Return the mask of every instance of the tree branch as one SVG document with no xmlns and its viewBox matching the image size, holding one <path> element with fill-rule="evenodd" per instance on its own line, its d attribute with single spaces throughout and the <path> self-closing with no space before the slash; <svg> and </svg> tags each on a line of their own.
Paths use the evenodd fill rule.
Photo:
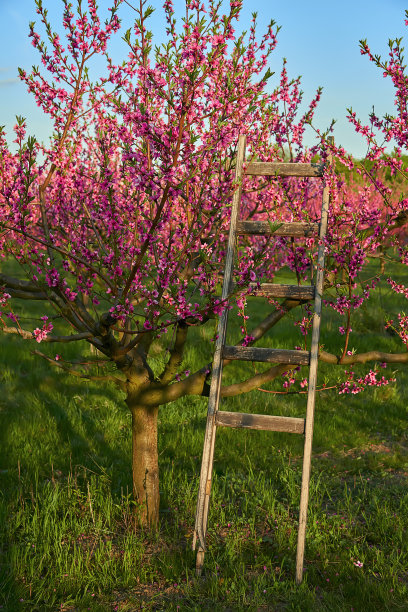
<svg viewBox="0 0 408 612">
<path fill-rule="evenodd" d="M 140 397 L 141 401 L 147 405 L 155 406 L 174 401 L 185 395 L 208 395 L 209 389 L 207 379 L 211 371 L 212 361 L 184 380 L 164 386 L 161 383 L 156 385 L 150 385 L 141 391 Z M 265 318 L 250 334 L 255 338 L 250 344 L 252 344 L 258 340 L 272 327 L 289 311 L 304 301 L 298 300 L 285 299 L 281 306 Z M 249 387 L 254 388 L 276 377 L 280 372 L 272 373 L 277 368 L 283 367 L 282 372 L 289 370 L 291 367 L 285 364 L 284 366 L 276 365 L 265 373 L 256 376 L 254 379 L 258 380 L 257 376 L 261 377 L 255 386 L 251 386 L 252 378 L 247 381 Z M 230 364 L 231 360 L 223 359 L 223 366 Z M 232 395 L 237 394 L 232 387 L 229 391 Z M 267 379 L 261 378 L 267 375 Z"/>
<path fill-rule="evenodd" d="M 149 405 L 158 405 L 173 401 L 184 395 L 208 395 L 209 387 L 205 382 L 210 371 L 204 367 L 196 373 L 182 381 L 164 387 L 160 386 L 147 388 L 143 393 L 142 401 Z M 230 397 L 251 391 L 266 383 L 271 381 L 284 372 L 294 369 L 296 365 L 277 364 L 264 372 L 256 375 L 242 382 L 226 386 L 221 388 L 221 396 Z M 385 353 L 378 351 L 371 351 L 357 355 L 345 356 L 344 361 L 340 363 L 340 357 L 323 351 L 319 355 L 320 361 L 338 365 L 348 365 L 354 363 L 365 363 L 369 361 L 376 361 L 392 363 L 408 363 L 408 353 Z M 223 362 L 231 363 L 227 359 Z"/>
<path fill-rule="evenodd" d="M 64 336 L 47 335 L 41 342 L 55 342 L 66 343 L 92 338 L 93 334 L 89 332 L 83 332 L 83 333 Z M 35 340 L 34 333 L 27 330 L 20 329 L 16 327 L 11 327 L 5 326 L 0 329 L 5 333 L 14 334 L 18 335 L 22 338 L 28 340 Z"/>
<path fill-rule="evenodd" d="M 211 370 L 212 362 L 205 366 L 184 380 L 165 386 L 161 384 L 150 386 L 141 392 L 141 400 L 148 405 L 158 405 L 173 401 L 185 395 L 208 395 L 209 387 L 207 380 Z M 369 361 L 377 361 L 391 363 L 408 363 L 408 353 L 385 353 L 378 351 L 370 351 L 365 353 L 345 356 L 341 363 L 340 357 L 321 350 L 319 357 L 320 361 L 338 365 L 346 365 L 356 363 L 365 363 Z M 226 386 L 221 388 L 221 395 L 227 397 L 250 391 L 272 380 L 286 371 L 293 369 L 295 366 L 284 364 L 277 364 L 264 372 L 256 375 L 242 382 Z M 303 302 L 302 301 L 286 299 L 281 306 L 265 318 L 250 334 L 255 338 L 250 344 L 254 344 L 288 312 Z M 223 359 L 223 366 L 230 364 L 231 360 Z"/>
<path fill-rule="evenodd" d="M 251 331 L 250 334 L 255 339 L 250 343 L 251 345 L 256 342 L 280 320 L 290 311 L 299 305 L 305 303 L 310 300 L 303 300 L 285 299 L 282 304 L 263 320 L 260 324 Z M 224 363 L 229 362 L 228 360 L 224 360 Z"/>
<path fill-rule="evenodd" d="M 46 295 L 42 291 L 37 285 L 31 282 L 21 280 L 8 276 L 4 274 L 0 273 L 0 285 L 4 286 L 9 293 L 12 289 L 20 292 L 37 293 L 44 295 L 44 298 L 40 299 L 47 299 Z"/>
<path fill-rule="evenodd" d="M 45 293 L 39 292 L 29 292 L 31 291 L 13 289 L 9 287 L 6 287 L 6 291 L 10 294 L 11 298 L 15 298 L 27 300 L 40 300 L 47 301 L 48 297 Z"/>
<path fill-rule="evenodd" d="M 79 294 L 75 299 L 75 304 L 77 308 L 77 312 L 73 312 L 73 305 L 67 301 L 64 294 L 58 295 L 56 291 L 50 289 L 50 295 L 45 292 L 33 282 L 16 279 L 0 273 L 0 285 L 4 285 L 7 292 L 14 298 L 34 300 L 42 300 L 57 304 L 64 316 L 72 325 L 78 329 L 87 329 L 95 334 L 95 329 L 96 323 L 86 309 Z M 82 318 L 82 321 L 77 315 L 79 314 Z"/>
<path fill-rule="evenodd" d="M 386 353 L 374 350 L 363 353 L 350 355 L 345 355 L 343 358 L 324 351 L 320 351 L 319 356 L 320 361 L 336 365 L 348 365 L 356 363 L 365 363 L 369 361 L 376 361 L 388 363 L 408 363 L 408 352 L 402 353 Z"/>
<path fill-rule="evenodd" d="M 82 379 L 90 380 L 107 381 L 111 381 L 115 383 L 121 390 L 126 391 L 126 383 L 120 379 L 110 375 L 100 376 L 92 375 L 81 373 L 52 358 L 37 350 L 33 350 L 32 353 L 41 357 L 46 360 L 54 366 L 59 368 L 67 372 L 72 375 Z"/>
<path fill-rule="evenodd" d="M 174 345 L 171 351 L 169 360 L 164 368 L 162 373 L 159 377 L 160 382 L 164 385 L 170 383 L 174 378 L 182 362 L 183 358 L 184 348 L 187 338 L 189 326 L 183 322 L 179 322 L 177 326 Z"/>
<path fill-rule="evenodd" d="M 16 227 L 5 225 L 3 226 L 12 231 L 20 234 L 25 237 L 46 247 L 47 249 L 50 248 L 58 252 L 63 255 L 69 259 L 70 258 L 82 264 L 89 270 L 93 272 L 106 283 L 106 285 L 114 291 L 114 287 L 106 276 L 99 271 L 91 264 L 82 258 L 56 245 L 36 237 Z"/>
<path fill-rule="evenodd" d="M 257 389 L 258 387 L 271 381 L 285 372 L 296 368 L 296 365 L 280 364 L 270 368 L 264 372 L 256 375 L 242 382 L 233 384 L 227 386 L 221 387 L 221 396 L 226 397 L 231 397 Z"/>
</svg>

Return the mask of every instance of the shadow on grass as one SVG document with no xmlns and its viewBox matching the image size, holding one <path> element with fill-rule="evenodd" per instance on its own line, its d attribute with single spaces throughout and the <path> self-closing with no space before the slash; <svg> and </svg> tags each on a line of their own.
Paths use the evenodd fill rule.
<svg viewBox="0 0 408 612">
<path fill-rule="evenodd" d="M 65 471 L 78 463 L 92 470 L 100 462 L 105 470 L 109 466 L 129 464 L 112 431 L 107 431 L 107 425 L 116 420 L 121 437 L 130 437 L 130 432 L 126 432 L 127 411 L 119 393 L 109 383 L 98 386 L 93 382 L 80 382 L 64 373 L 52 371 L 48 364 L 27 352 L 26 347 L 17 341 L 14 345 L 3 343 L 0 365 L 3 373 L 0 402 L 0 422 L 1 468 L 15 470 L 18 462 L 31 472 L 37 470 L 41 475 L 54 464 L 55 468 Z"/>
<path fill-rule="evenodd" d="M 55 476 L 68 477 L 79 465 L 91 472 L 108 475 L 113 498 L 119 499 L 121 488 L 131 490 L 130 451 L 131 436 L 127 412 L 119 393 L 108 384 L 97 385 L 86 381 L 80 382 L 64 373 L 54 372 L 46 362 L 28 352 L 27 344 L 15 339 L 2 339 L 2 350 L 0 356 L 0 478 L 1 485 L 0 524 L 1 541 L 0 606 L 9 611 L 28 609 L 27 605 L 19 601 L 21 590 L 21 576 L 15 576 L 12 560 L 14 548 L 23 544 L 9 539 L 16 526 L 9 524 L 10 517 L 18 515 L 18 507 L 33 496 L 32 492 L 38 482 L 43 483 Z"/>
</svg>

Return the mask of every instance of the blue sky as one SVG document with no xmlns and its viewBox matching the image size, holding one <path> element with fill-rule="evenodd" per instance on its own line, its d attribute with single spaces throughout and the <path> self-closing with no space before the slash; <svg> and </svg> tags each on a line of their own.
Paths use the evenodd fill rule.
<svg viewBox="0 0 408 612">
<path fill-rule="evenodd" d="M 404 3 L 400 0 L 344 0 L 340 2 L 317 0 L 310 2 L 295 0 L 288 2 L 269 0 L 244 0 L 244 7 L 237 30 L 247 29 L 253 11 L 258 11 L 259 34 L 263 33 L 268 22 L 273 19 L 282 27 L 278 37 L 278 45 L 270 59 L 270 68 L 279 75 L 283 57 L 287 58 L 289 76 L 301 75 L 305 101 L 310 100 L 319 84 L 324 88 L 322 99 L 316 114 L 316 126 L 325 128 L 333 117 L 337 120 L 335 131 L 336 142 L 342 145 L 353 154 L 360 157 L 366 153 L 364 143 L 348 124 L 345 109 L 351 105 L 361 119 L 366 119 L 373 105 L 378 114 L 393 113 L 393 85 L 382 77 L 381 71 L 360 54 L 358 41 L 366 37 L 373 52 L 387 56 L 389 38 L 402 37 L 408 29 L 404 24 Z M 28 38 L 28 23 L 37 19 L 34 0 L 0 0 L 0 124 L 5 126 L 12 141 L 11 131 L 17 113 L 28 118 L 28 134 L 33 134 L 40 140 L 46 138 L 50 128 L 48 122 L 18 79 L 18 65 L 29 71 L 32 64 L 39 64 L 39 58 Z M 157 44 L 164 40 L 164 23 L 160 0 L 149 0 L 156 10 L 150 22 Z M 126 49 L 118 34 L 111 47 L 112 56 L 118 61 L 126 56 Z M 123 31 L 131 26 L 134 13 L 128 6 L 122 5 L 120 12 Z M 61 0 L 43 0 L 51 17 L 59 17 Z M 99 0 L 103 15 L 110 4 L 109 0 Z M 174 0 L 176 11 L 182 12 L 184 0 Z M 314 137 L 310 133 L 309 142 Z"/>
</svg>

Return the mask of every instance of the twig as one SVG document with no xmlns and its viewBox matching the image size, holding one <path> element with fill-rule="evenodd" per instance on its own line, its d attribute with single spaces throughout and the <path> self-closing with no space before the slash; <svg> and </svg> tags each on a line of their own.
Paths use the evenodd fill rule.
<svg viewBox="0 0 408 612">
<path fill-rule="evenodd" d="M 91 380 L 107 380 L 112 381 L 120 388 L 124 391 L 126 391 L 126 383 L 120 379 L 110 375 L 104 376 L 98 376 L 83 374 L 77 371 L 66 366 L 62 363 L 51 358 L 38 350 L 35 350 L 31 353 L 39 356 L 43 358 L 56 367 L 62 369 L 72 375 L 82 379 Z"/>
<path fill-rule="evenodd" d="M 291 394 L 295 395 L 302 394 L 306 394 L 309 392 L 307 391 L 276 391 L 268 390 L 261 388 L 256 389 L 258 390 L 266 393 L 275 394 L 286 394 L 284 395 Z M 321 391 L 338 388 L 338 384 L 333 386 L 327 387 L 322 387 L 318 389 L 316 389 L 316 392 Z"/>
<path fill-rule="evenodd" d="M 69 335 L 67 336 L 62 336 L 48 335 L 44 338 L 43 338 L 42 342 L 58 342 L 65 343 L 87 339 L 93 337 L 93 334 L 89 332 L 84 332 L 82 333 Z M 35 339 L 34 333 L 27 330 L 19 329 L 15 327 L 10 327 L 6 326 L 0 329 L 5 333 L 16 334 L 24 339 L 31 340 Z"/>
</svg>

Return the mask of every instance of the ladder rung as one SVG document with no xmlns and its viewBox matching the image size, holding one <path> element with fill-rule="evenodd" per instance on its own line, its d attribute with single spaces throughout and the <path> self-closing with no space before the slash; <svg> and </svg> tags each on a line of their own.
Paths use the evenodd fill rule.
<svg viewBox="0 0 408 612">
<path fill-rule="evenodd" d="M 324 164 L 298 163 L 266 162 L 254 162 L 249 165 L 245 171 L 245 175 L 270 176 L 288 177 L 292 176 L 301 177 L 322 177 L 324 170 Z"/>
<path fill-rule="evenodd" d="M 265 294 L 273 297 L 280 298 L 309 299 L 313 299 L 315 295 L 315 286 L 301 286 L 280 284 L 268 283 L 262 283 L 258 290 L 256 283 L 250 283 L 249 288 L 250 286 L 252 293 L 254 290 L 256 294 Z"/>
<path fill-rule="evenodd" d="M 274 431 L 303 434 L 305 427 L 305 419 L 291 417 L 254 414 L 219 411 L 216 414 L 216 425 L 235 428 L 239 428 Z"/>
<path fill-rule="evenodd" d="M 263 234 L 268 235 L 296 237 L 295 236 L 305 237 L 315 235 L 317 235 L 319 231 L 319 223 L 296 222 L 288 223 L 283 223 L 272 232 L 271 225 L 266 221 L 237 221 L 237 233 L 240 234 L 256 235 Z"/>
<path fill-rule="evenodd" d="M 298 350 L 277 349 L 254 347 L 230 346 L 225 346 L 223 350 L 223 359 L 263 362 L 269 362 L 286 364 L 309 365 L 310 359 L 310 351 Z"/>
</svg>

